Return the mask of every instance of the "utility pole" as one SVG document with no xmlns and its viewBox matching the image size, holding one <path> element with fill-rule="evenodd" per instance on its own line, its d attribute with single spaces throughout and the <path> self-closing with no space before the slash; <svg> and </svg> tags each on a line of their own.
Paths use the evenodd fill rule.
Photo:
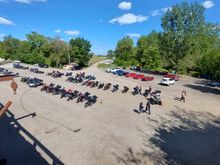
<svg viewBox="0 0 220 165">
<path fill-rule="evenodd" d="M 71 63 L 70 56 L 70 46 L 68 46 L 68 53 L 69 65 L 69 67 Z"/>
</svg>

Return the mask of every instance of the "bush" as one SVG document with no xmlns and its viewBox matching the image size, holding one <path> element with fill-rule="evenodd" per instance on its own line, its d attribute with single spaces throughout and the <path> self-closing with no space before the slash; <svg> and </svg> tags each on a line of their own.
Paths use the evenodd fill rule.
<svg viewBox="0 0 220 165">
<path fill-rule="evenodd" d="M 115 64 L 111 64 L 99 63 L 97 67 L 99 68 L 103 68 L 116 67 L 116 65 Z"/>
<path fill-rule="evenodd" d="M 191 74 L 191 76 L 195 77 L 199 77 L 201 75 L 200 72 L 196 71 L 192 71 Z"/>
<path fill-rule="evenodd" d="M 163 72 L 170 72 L 166 69 L 161 68 L 157 68 L 155 69 L 154 70 L 154 71 Z"/>
</svg>

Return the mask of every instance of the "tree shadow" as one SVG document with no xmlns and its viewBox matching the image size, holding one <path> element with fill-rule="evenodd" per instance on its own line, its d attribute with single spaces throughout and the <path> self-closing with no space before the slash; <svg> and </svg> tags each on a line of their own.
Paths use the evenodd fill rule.
<svg viewBox="0 0 220 165">
<path fill-rule="evenodd" d="M 18 123 L 18 122 L 14 117 L 14 116 L 10 111 L 6 111 L 8 112 L 0 118 L 0 159 L 5 159 L 7 160 L 7 164 L 12 164 L 21 165 L 25 164 L 38 165 L 45 165 L 49 164 L 58 165 L 63 165 L 64 163 L 62 162 L 50 151 L 38 140 L 30 133 Z M 51 162 L 49 162 L 43 158 L 39 152 L 38 153 L 37 148 L 38 150 L 40 149 L 43 153 Z"/>
<path fill-rule="evenodd" d="M 197 90 L 201 92 L 213 94 L 220 95 L 220 89 L 216 88 L 213 88 L 208 86 L 196 85 L 191 84 L 187 84 L 183 86 L 196 90 Z"/>
<path fill-rule="evenodd" d="M 149 164 L 188 164 L 193 165 L 206 164 L 210 164 L 215 165 L 220 164 L 220 122 L 220 118 L 218 118 L 209 113 L 198 112 L 192 111 L 186 111 L 178 107 L 176 107 L 177 110 L 170 113 L 168 118 L 160 117 L 159 122 L 154 120 L 147 120 L 148 124 L 155 129 L 155 134 L 152 136 L 146 131 L 139 129 L 138 130 L 143 140 L 143 149 L 138 152 L 134 152 L 130 146 L 127 150 L 122 156 L 114 154 L 117 159 L 119 164 L 123 164 L 128 165 L 132 164 L 136 165 Z M 155 125 L 159 124 L 159 128 Z"/>
</svg>

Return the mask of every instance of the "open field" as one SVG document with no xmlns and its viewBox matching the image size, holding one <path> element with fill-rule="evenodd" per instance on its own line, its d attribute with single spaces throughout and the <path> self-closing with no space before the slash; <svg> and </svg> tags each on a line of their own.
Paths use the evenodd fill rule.
<svg viewBox="0 0 220 165">
<path fill-rule="evenodd" d="M 21 76 L 37 77 L 42 79 L 47 83 L 52 83 L 85 92 L 87 91 L 98 96 L 98 102 L 88 108 L 84 108 L 84 104 L 80 103 L 77 104 L 75 100 L 68 102 L 58 96 L 53 96 L 44 92 L 40 92 L 40 88 L 29 88 L 26 84 L 20 83 L 20 78 L 14 78 L 19 86 L 17 95 L 13 95 L 10 86 L 10 82 L 2 82 L 0 85 L 0 99 L 3 104 L 8 100 L 12 100 L 13 104 L 10 108 L 10 113 L 0 119 L 0 158 L 6 158 L 9 164 L 57 164 L 80 165 L 118 165 L 165 164 L 220 164 L 220 89 L 207 87 L 203 85 L 205 80 L 201 80 L 188 77 L 184 77 L 173 86 L 169 87 L 158 85 L 162 77 L 160 76 L 155 76 L 155 80 L 151 82 L 144 82 L 117 76 L 106 73 L 102 69 L 98 69 L 96 64 L 84 70 L 86 74 L 91 74 L 96 76 L 97 80 L 106 83 L 119 84 L 121 90 L 125 84 L 131 89 L 137 85 L 141 85 L 143 89 L 150 87 L 163 91 L 161 95 L 164 105 L 162 106 L 152 105 L 152 111 L 151 115 L 146 113 L 138 114 L 133 111 L 138 108 L 139 103 L 143 101 L 145 106 L 146 100 L 142 95 L 133 96 L 130 92 L 123 95 L 120 91 L 113 93 L 110 91 L 105 91 L 70 83 L 65 81 L 64 77 L 55 79 L 44 74 L 42 75 L 32 73 L 27 70 L 19 70 L 11 68 L 10 64 L 4 65 L 14 72 L 19 72 Z M 173 99 L 180 96 L 181 92 L 184 88 L 187 91 L 186 104 Z M 35 117 L 21 117 L 32 113 L 36 113 Z M 43 70 L 47 73 L 53 70 L 49 68 Z M 59 70 L 63 72 L 67 71 Z"/>
<path fill-rule="evenodd" d="M 100 56 L 94 56 L 90 59 L 89 64 L 92 65 L 96 63 L 107 59 L 106 57 Z"/>
</svg>

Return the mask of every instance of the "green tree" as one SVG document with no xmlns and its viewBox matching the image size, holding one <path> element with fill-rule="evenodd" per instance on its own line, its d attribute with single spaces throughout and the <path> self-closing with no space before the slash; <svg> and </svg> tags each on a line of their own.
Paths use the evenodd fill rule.
<svg viewBox="0 0 220 165">
<path fill-rule="evenodd" d="M 154 31 L 147 36 L 143 36 L 138 39 L 137 46 L 137 51 L 136 55 L 137 59 L 141 65 L 144 69 L 155 69 L 159 67 L 161 67 L 162 61 L 161 59 L 159 50 L 158 45 L 158 33 Z"/>
<path fill-rule="evenodd" d="M 44 51 L 44 53 L 46 53 L 49 58 L 49 62 L 51 65 L 52 66 L 58 67 L 68 63 L 68 51 L 69 49 L 68 44 L 58 38 L 57 38 L 53 40 L 48 44 L 50 45 L 43 47 Z M 45 54 L 44 55 L 45 57 Z"/>
<path fill-rule="evenodd" d="M 2 42 L 0 42 L 0 58 L 5 58 L 6 51 L 5 50 Z"/>
<path fill-rule="evenodd" d="M 220 49 L 214 49 L 212 50 L 203 56 L 201 60 L 200 60 L 198 64 L 200 72 L 203 74 L 206 74 L 210 76 L 212 78 L 210 79 L 216 80 L 220 80 Z"/>
<path fill-rule="evenodd" d="M 116 58 L 115 62 L 119 65 L 131 65 L 132 61 L 135 59 L 135 53 L 133 40 L 129 37 L 124 37 L 123 39 L 119 40 L 115 49 L 114 54 Z"/>
<path fill-rule="evenodd" d="M 27 40 L 31 45 L 31 50 L 37 49 L 41 47 L 42 46 L 47 43 L 47 38 L 43 35 L 39 34 L 36 32 L 31 32 L 31 33 L 26 35 L 27 39 Z M 40 48 L 39 51 L 41 50 Z"/>
<path fill-rule="evenodd" d="M 114 56 L 114 51 L 112 50 L 108 50 L 107 53 L 107 58 L 113 58 Z"/>
<path fill-rule="evenodd" d="M 16 56 L 15 58 L 19 45 L 20 41 L 18 39 L 14 38 L 10 35 L 9 36 L 5 36 L 3 40 L 2 45 L 3 46 L 5 51 L 4 58 L 9 59 L 9 58 L 14 59 L 16 59 Z"/>
<path fill-rule="evenodd" d="M 87 66 L 91 57 L 92 57 L 91 52 L 90 54 L 91 46 L 92 46 L 89 41 L 82 38 L 78 38 L 74 39 L 71 39 L 69 45 L 70 43 L 70 53 L 71 61 L 74 62 L 78 63 L 81 66 Z"/>
<path fill-rule="evenodd" d="M 186 57 L 190 50 L 192 45 L 191 42 L 194 36 L 203 31 L 203 28 L 205 24 L 205 20 L 204 13 L 205 10 L 203 6 L 196 2 L 192 4 L 189 4 L 185 2 L 184 3 L 173 6 L 172 9 L 167 11 L 162 18 L 162 27 L 164 31 L 164 32 L 160 33 L 159 37 L 160 45 L 160 51 L 164 59 L 167 63 L 167 66 L 172 68 L 172 67 L 176 66 L 178 67 L 180 61 L 185 57 Z"/>
</svg>

